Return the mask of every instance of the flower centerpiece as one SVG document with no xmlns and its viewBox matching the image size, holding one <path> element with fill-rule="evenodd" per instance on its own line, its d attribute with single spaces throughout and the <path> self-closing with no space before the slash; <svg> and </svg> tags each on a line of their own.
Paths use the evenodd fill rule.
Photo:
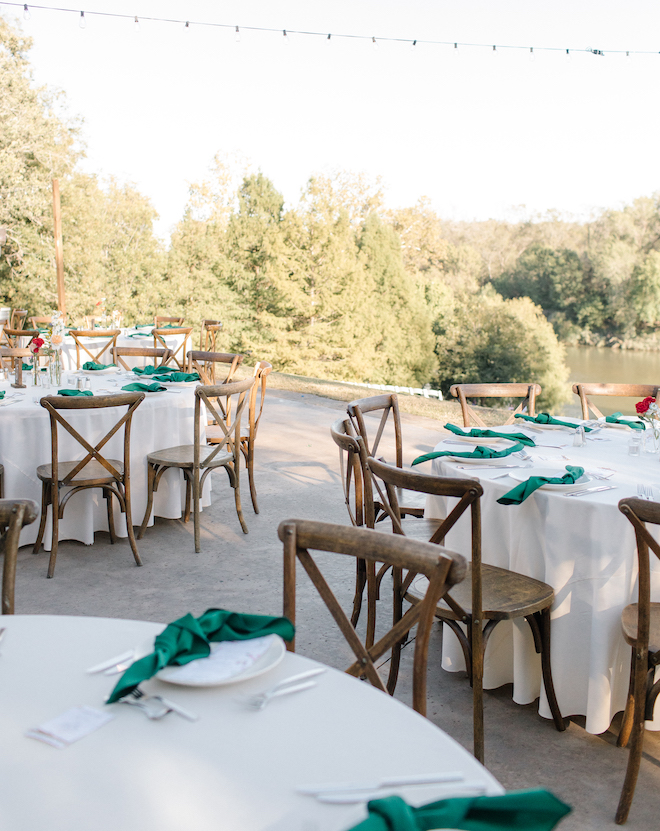
<svg viewBox="0 0 660 831">
<path fill-rule="evenodd" d="M 61 354 L 64 338 L 64 324 L 61 312 L 55 311 L 52 316 L 48 336 L 48 340 L 49 352 L 51 356 L 50 369 L 51 383 L 58 386 L 61 384 L 61 377 L 62 373 L 61 364 Z"/>
<path fill-rule="evenodd" d="M 651 452 L 658 452 L 660 436 L 660 410 L 654 397 L 650 396 L 635 404 L 638 417 L 650 428 L 653 442 Z"/>
<path fill-rule="evenodd" d="M 33 383 L 35 387 L 38 383 L 38 379 L 40 351 L 45 343 L 44 339 L 40 337 L 33 337 L 28 346 L 32 354 L 32 363 Z"/>
</svg>

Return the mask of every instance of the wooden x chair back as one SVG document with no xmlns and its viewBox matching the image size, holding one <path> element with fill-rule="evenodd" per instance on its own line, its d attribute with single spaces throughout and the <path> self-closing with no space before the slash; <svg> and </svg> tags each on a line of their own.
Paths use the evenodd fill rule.
<svg viewBox="0 0 660 831">
<path fill-rule="evenodd" d="M 660 690 L 660 681 L 655 681 L 655 671 L 660 661 L 660 603 L 651 602 L 651 561 L 650 552 L 660 560 L 660 545 L 646 525 L 660 526 L 660 503 L 634 498 L 627 498 L 620 501 L 618 507 L 631 523 L 635 532 L 638 560 L 638 601 L 623 610 L 621 621 L 624 638 L 632 648 L 630 682 L 626 707 L 617 744 L 621 747 L 631 743 L 626 774 L 616 815 L 616 824 L 622 824 L 626 822 L 632 804 L 642 756 L 646 720 L 652 720 L 656 700 Z"/>
<path fill-rule="evenodd" d="M 10 323 L 10 328 L 13 329 L 19 330 L 23 328 L 28 314 L 27 310 L 14 309 L 11 314 Z"/>
<path fill-rule="evenodd" d="M 468 403 L 468 399 L 485 398 L 522 399 L 517 407 L 503 424 L 514 423 L 516 414 L 527 411 L 528 416 L 536 416 L 535 407 L 536 397 L 541 394 L 542 388 L 537 384 L 514 383 L 508 384 L 493 383 L 495 384 L 457 384 L 450 387 L 450 394 L 459 399 L 462 412 L 464 427 L 488 427 L 484 421 Z"/>
<path fill-rule="evenodd" d="M 445 596 L 444 601 L 436 610 L 436 616 L 454 631 L 462 648 L 468 673 L 473 686 L 474 754 L 483 764 L 484 756 L 483 690 L 483 662 L 488 640 L 493 630 L 502 620 L 525 619 L 531 628 L 536 649 L 541 655 L 543 681 L 556 729 L 562 731 L 565 727 L 555 695 L 550 662 L 550 609 L 554 601 L 554 591 L 546 584 L 516 572 L 482 563 L 480 499 L 484 490 L 478 481 L 435 476 L 403 470 L 369 456 L 368 466 L 374 478 L 374 486 L 384 509 L 392 521 L 394 534 L 405 534 L 405 528 L 398 505 L 397 489 L 404 488 L 435 496 L 454 497 L 459 500 L 438 525 L 430 538 L 431 543 L 444 544 L 445 537 L 465 512 L 470 508 L 471 542 L 471 559 L 466 580 L 455 590 Z M 423 586 L 414 578 L 405 582 L 403 590 L 409 600 L 416 603 Z"/>
<path fill-rule="evenodd" d="M 647 384 L 610 384 L 588 383 L 573 384 L 572 391 L 579 396 L 583 419 L 591 419 L 590 410 L 596 418 L 604 418 L 603 414 L 593 402 L 590 397 L 599 396 L 633 397 L 639 399 L 650 397 L 655 398 L 657 404 L 660 386 Z"/>
<path fill-rule="evenodd" d="M 99 363 L 104 363 L 111 355 L 112 348 L 116 346 L 117 337 L 121 334 L 121 330 L 117 329 L 109 330 L 99 330 L 92 329 L 88 330 L 70 330 L 70 334 L 74 340 L 76 347 L 77 370 L 81 368 L 82 364 L 90 360 Z M 98 343 L 92 344 L 82 342 L 82 338 L 89 339 L 95 339 Z"/>
<path fill-rule="evenodd" d="M 22 361 L 27 358 L 31 358 L 32 354 L 30 350 L 27 348 L 0 346 L 0 365 L 4 369 L 14 370 L 16 359 L 20 359 Z"/>
<path fill-rule="evenodd" d="M 223 326 L 222 322 L 218 320 L 205 319 L 201 321 L 200 344 L 200 350 L 215 352 L 216 350 L 216 341 L 218 333 L 222 330 Z"/>
<path fill-rule="evenodd" d="M 2 614 L 14 614 L 14 600 L 17 556 L 21 529 L 35 520 L 38 514 L 38 506 L 34 501 L 27 499 L 0 499 L 0 551 L 3 555 L 2 604 Z"/>
<path fill-rule="evenodd" d="M 342 416 L 331 425 L 331 436 L 339 451 L 339 466 L 345 503 L 351 523 L 355 527 L 361 527 L 366 525 L 366 519 L 364 499 L 364 484 L 360 459 L 360 448 L 350 419 Z"/>
<path fill-rule="evenodd" d="M 13 348 L 18 347 L 20 340 L 24 338 L 30 340 L 41 335 L 37 330 L 13 329 L 5 326 L 1 334 L 6 345 Z"/>
<path fill-rule="evenodd" d="M 136 564 L 141 565 L 133 533 L 131 509 L 130 474 L 130 435 L 132 419 L 135 411 L 145 397 L 145 393 L 126 392 L 116 395 L 72 397 L 66 396 L 46 396 L 39 401 L 49 414 L 51 430 L 51 463 L 37 467 L 37 476 L 42 482 L 42 508 L 40 528 L 33 552 L 38 553 L 43 539 L 48 505 L 52 505 L 52 545 L 48 573 L 48 577 L 53 577 L 58 547 L 58 525 L 68 501 L 78 492 L 93 488 L 101 488 L 107 501 L 108 520 L 111 542 L 115 542 L 114 525 L 112 511 L 112 496 L 116 497 L 126 518 L 127 531 Z M 118 419 L 96 443 L 85 438 L 61 412 L 88 410 L 105 410 L 110 409 L 126 408 Z M 59 443 L 60 428 L 73 438 L 85 454 L 82 459 L 69 461 L 60 460 Z M 104 451 L 105 445 L 123 428 L 123 459 L 117 460 L 108 458 Z M 60 499 L 60 490 L 63 486 L 71 489 Z"/>
<path fill-rule="evenodd" d="M 306 520 L 291 519 L 281 523 L 277 532 L 284 548 L 284 614 L 295 624 L 296 561 L 302 565 L 355 655 L 355 660 L 347 670 L 347 674 L 365 678 L 381 691 L 387 691 L 375 663 L 403 640 L 413 627 L 417 626 L 413 667 L 413 708 L 426 716 L 426 674 L 429 640 L 436 606 L 449 589 L 464 577 L 466 569 L 464 557 L 435 546 L 369 530 Z M 404 572 L 424 574 L 428 580 L 428 588 L 422 601 L 410 607 L 394 624 L 390 630 L 369 647 L 363 644 L 318 566 L 311 551 L 331 552 L 376 563 L 387 563 L 392 567 L 396 583 Z M 293 641 L 286 647 L 292 652 L 296 646 Z"/>
<path fill-rule="evenodd" d="M 52 316 L 51 315 L 47 316 L 35 316 L 30 318 L 30 324 L 32 328 L 37 330 L 46 326 L 50 326 L 52 322 Z M 65 319 L 65 314 L 62 319 Z"/>
<path fill-rule="evenodd" d="M 238 367 L 244 359 L 244 355 L 232 353 L 221 353 L 210 351 L 198 351 L 192 350 L 187 353 L 186 360 L 186 371 L 190 373 L 197 372 L 203 384 L 212 385 L 219 383 L 228 383 L 232 381 Z M 216 371 L 219 365 L 226 365 L 227 369 L 225 377 L 221 380 L 217 379 Z"/>
<path fill-rule="evenodd" d="M 182 317 L 154 316 L 154 325 L 156 329 L 164 327 L 182 327 L 184 324 L 184 318 Z"/>
<path fill-rule="evenodd" d="M 169 349 L 165 338 L 171 336 L 183 336 L 182 342 L 172 350 L 172 356 L 170 360 L 174 362 L 180 371 L 184 371 L 185 367 L 187 353 L 189 349 L 192 327 L 176 327 L 174 328 L 155 328 L 151 331 L 154 338 L 154 348 L 164 347 Z"/>
<path fill-rule="evenodd" d="M 131 357 L 144 357 L 151 358 L 155 367 L 161 364 L 167 364 L 173 354 L 171 350 L 167 348 L 137 347 L 118 347 L 116 346 L 111 349 L 112 362 L 124 370 L 131 371 L 133 367 L 129 366 L 124 359 Z"/>
<path fill-rule="evenodd" d="M 260 421 L 263 411 L 266 393 L 267 379 L 272 370 L 272 365 L 266 361 L 259 361 L 255 366 L 253 375 L 254 379 L 254 384 L 250 392 L 250 398 L 248 412 L 248 431 L 243 430 L 241 436 L 241 450 L 246 461 L 252 502 L 255 513 L 259 513 L 254 476 L 254 450 Z"/>
</svg>

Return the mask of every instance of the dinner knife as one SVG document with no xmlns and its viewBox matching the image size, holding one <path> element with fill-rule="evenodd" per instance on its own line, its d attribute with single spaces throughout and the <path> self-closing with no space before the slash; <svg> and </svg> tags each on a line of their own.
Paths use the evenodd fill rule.
<svg viewBox="0 0 660 831">
<path fill-rule="evenodd" d="M 406 775 L 378 779 L 360 783 L 332 783 L 300 786 L 296 789 L 298 793 L 315 796 L 327 794 L 371 791 L 381 788 L 414 785 L 462 782 L 465 778 L 462 772 L 446 772 L 441 773 Z"/>
<path fill-rule="evenodd" d="M 135 649 L 132 649 L 112 658 L 104 661 L 86 670 L 87 674 L 93 674 L 105 671 L 133 658 L 135 654 Z"/>
<path fill-rule="evenodd" d="M 612 489 L 616 489 L 617 486 L 611 485 L 605 485 L 607 486 L 602 486 L 574 491 L 567 492 L 562 495 L 569 497 L 577 497 L 592 493 L 607 491 Z"/>
<path fill-rule="evenodd" d="M 333 804 L 353 804 L 361 802 L 365 802 L 393 795 L 397 792 L 392 789 L 388 788 L 374 791 L 364 791 L 352 793 L 325 793 L 321 794 L 316 797 L 319 802 Z M 488 788 L 481 782 L 468 782 L 452 785 L 438 797 L 442 799 L 463 796 L 475 796 L 484 794 Z"/>
<path fill-rule="evenodd" d="M 532 466 L 528 465 L 513 465 L 489 465 L 485 466 L 471 465 L 457 465 L 457 469 L 466 470 L 487 470 L 510 469 L 514 468 L 519 469 L 528 469 Z"/>
</svg>

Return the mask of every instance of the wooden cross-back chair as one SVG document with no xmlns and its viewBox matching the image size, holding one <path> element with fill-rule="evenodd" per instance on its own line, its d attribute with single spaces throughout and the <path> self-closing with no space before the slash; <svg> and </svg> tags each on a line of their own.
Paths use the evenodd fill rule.
<svg viewBox="0 0 660 831">
<path fill-rule="evenodd" d="M 647 384 L 611 384 L 589 383 L 579 383 L 573 385 L 572 390 L 579 397 L 582 413 L 582 418 L 586 420 L 591 418 L 590 410 L 596 418 L 604 418 L 603 414 L 590 398 L 596 396 L 633 397 L 639 399 L 650 397 L 655 398 L 657 404 L 660 386 Z"/>
<path fill-rule="evenodd" d="M 130 475 L 130 433 L 133 414 L 145 397 L 145 393 L 124 392 L 120 394 L 88 397 L 46 396 L 39 403 L 49 412 L 51 431 L 51 463 L 37 467 L 37 476 L 42 482 L 41 522 L 33 553 L 37 554 L 41 547 L 47 519 L 47 508 L 51 505 L 52 541 L 48 572 L 48 577 L 53 578 L 58 548 L 58 536 L 59 520 L 63 518 L 65 507 L 74 494 L 88 489 L 101 488 L 106 500 L 110 541 L 114 545 L 115 539 L 112 496 L 116 497 L 126 518 L 127 533 L 136 564 L 141 565 L 133 530 L 131 508 Z M 78 432 L 59 411 L 101 410 L 126 407 L 125 411 L 99 441 L 93 444 Z M 59 427 L 63 428 L 82 448 L 86 454 L 81 460 L 63 461 L 59 459 Z M 106 444 L 123 427 L 123 460 L 109 459 L 101 452 Z M 60 499 L 61 488 L 70 488 L 64 496 Z"/>
<path fill-rule="evenodd" d="M 289 519 L 279 524 L 278 533 L 284 549 L 284 614 L 295 624 L 296 560 L 302 565 L 355 655 L 355 660 L 347 670 L 348 674 L 364 678 L 381 691 L 393 693 L 396 681 L 387 689 L 374 663 L 402 642 L 413 627 L 417 625 L 413 666 L 413 708 L 421 714 L 426 716 L 426 675 L 430 632 L 432 628 L 435 608 L 447 591 L 464 578 L 466 566 L 462 556 L 435 546 L 369 530 L 306 520 Z M 391 629 L 370 646 L 363 644 L 320 570 L 310 551 L 332 552 L 373 562 L 387 563 L 393 570 L 396 585 L 401 585 L 403 571 L 423 574 L 428 580 L 428 587 L 419 603 L 410 607 L 404 615 L 395 620 Z M 296 642 L 291 642 L 286 648 L 294 652 Z"/>
<path fill-rule="evenodd" d="M 223 326 L 222 322 L 218 320 L 205 319 L 201 321 L 200 344 L 200 350 L 216 352 L 216 342 L 218 333 L 222 330 Z"/>
<path fill-rule="evenodd" d="M 527 411 L 528 416 L 536 416 L 535 407 L 536 397 L 541 394 L 542 390 L 539 384 L 513 383 L 493 383 L 491 384 L 455 384 L 450 387 L 450 394 L 459 399 L 462 412 L 464 427 L 487 427 L 486 423 L 468 403 L 468 399 L 481 398 L 487 398 L 522 399 L 516 408 L 503 424 L 514 423 L 516 414 Z"/>
<path fill-rule="evenodd" d="M 352 401 L 347 406 L 347 412 L 357 435 L 362 437 L 365 444 L 367 455 L 378 455 L 380 449 L 381 442 L 386 435 L 391 440 L 391 431 L 393 431 L 394 443 L 393 447 L 395 464 L 399 467 L 403 467 L 403 449 L 401 421 L 397 394 L 386 394 Z M 416 494 L 400 495 L 400 507 L 403 515 L 418 517 L 423 517 L 424 509 L 423 503 Z M 375 433 L 371 438 L 364 415 L 381 412 L 381 418 Z M 379 508 L 376 502 L 376 521 L 378 518 Z M 386 454 L 391 457 L 391 453 Z"/>
<path fill-rule="evenodd" d="M 2 333 L 3 339 L 8 346 L 14 348 L 18 347 L 20 340 L 24 338 L 30 340 L 41 335 L 37 329 L 13 329 L 9 327 L 4 327 Z"/>
<path fill-rule="evenodd" d="M 38 515 L 38 506 L 34 501 L 27 499 L 0 499 L 0 552 L 3 556 L 2 596 L 2 614 L 14 614 L 14 602 L 17 556 L 21 531 L 23 527 L 32 523 Z"/>
<path fill-rule="evenodd" d="M 394 534 L 406 534 L 397 499 L 397 488 L 404 488 L 435 496 L 456 497 L 458 501 L 430 538 L 431 543 L 444 544 L 445 536 L 469 508 L 472 534 L 471 556 L 466 579 L 444 598 L 445 603 L 436 608 L 436 617 L 451 628 L 456 635 L 462 648 L 468 673 L 473 689 L 474 755 L 482 764 L 484 759 L 483 686 L 483 661 L 489 637 L 500 621 L 524 618 L 530 625 L 537 653 L 541 654 L 543 680 L 548 701 L 557 731 L 566 728 L 556 699 L 552 678 L 550 656 L 550 610 L 554 600 L 554 591 L 549 585 L 517 572 L 482 563 L 480 499 L 484 490 L 477 480 L 446 478 L 403 470 L 370 457 L 368 462 L 381 501 L 392 522 Z M 418 601 L 424 586 L 417 578 L 409 582 L 407 598 L 413 602 Z"/>
<path fill-rule="evenodd" d="M 0 365 L 4 369 L 14 370 L 16 360 L 19 359 L 23 362 L 23 359 L 32 357 L 31 351 L 26 347 L 12 347 L 0 346 Z"/>
<path fill-rule="evenodd" d="M 244 355 L 232 353 L 220 353 L 212 351 L 202 351 L 192 350 L 187 353 L 186 360 L 186 371 L 190 373 L 197 372 L 203 384 L 212 385 L 219 383 L 227 383 L 232 381 L 238 367 L 244 359 Z M 224 379 L 218 380 L 216 376 L 216 371 L 220 364 L 228 367 Z"/>
<path fill-rule="evenodd" d="M 234 490 L 236 510 L 243 532 L 248 533 L 242 511 L 240 493 L 240 434 L 242 413 L 249 400 L 248 393 L 254 383 L 254 377 L 243 380 L 216 386 L 199 386 L 195 389 L 194 444 L 168 448 L 148 455 L 148 501 L 143 521 L 138 534 L 138 540 L 143 537 L 150 519 L 153 505 L 153 496 L 166 469 L 175 468 L 181 469 L 186 481 L 186 502 L 184 514 L 185 523 L 190 517 L 192 496 L 194 528 L 195 552 L 200 553 L 200 501 L 203 487 L 207 477 L 212 470 L 224 467 L 228 475 L 230 485 Z M 202 443 L 203 437 L 202 430 L 209 414 L 223 431 L 223 439 L 210 446 Z M 234 412 L 231 424 L 224 418 L 218 406 L 218 398 L 225 401 L 223 412 Z M 235 400 L 233 407 L 228 403 L 232 396 Z"/>
<path fill-rule="evenodd" d="M 74 340 L 76 347 L 76 353 L 77 369 L 81 368 L 82 364 L 90 360 L 99 363 L 103 363 L 105 352 L 109 354 L 104 358 L 106 359 L 110 356 L 112 348 L 116 346 L 117 337 L 121 334 L 121 329 L 99 330 L 92 329 L 88 330 L 71 330 L 69 333 Z M 82 342 L 80 338 L 94 339 L 100 342 L 94 345 Z"/>
<path fill-rule="evenodd" d="M 154 348 L 164 347 L 171 348 L 172 354 L 170 361 L 174 362 L 180 371 L 185 371 L 186 356 L 189 349 L 192 327 L 176 327 L 174 328 L 153 328 L 152 333 L 154 340 Z M 175 348 L 169 347 L 165 339 L 166 337 L 183 335 L 183 341 Z"/>
<path fill-rule="evenodd" d="M 624 747 L 630 744 L 629 758 L 624 782 L 616 815 L 616 824 L 626 823 L 633 799 L 642 757 L 646 720 L 652 720 L 657 697 L 660 692 L 660 681 L 655 681 L 655 671 L 660 662 L 660 603 L 651 602 L 651 561 L 649 550 L 660 560 L 660 545 L 645 525 L 660 526 L 660 504 L 637 498 L 625 498 L 619 502 L 618 507 L 634 528 L 637 546 L 638 566 L 638 601 L 625 607 L 621 616 L 622 633 L 626 642 L 632 647 L 630 681 L 626 706 L 617 744 Z"/>
<path fill-rule="evenodd" d="M 13 329 L 19 330 L 23 328 L 28 314 L 27 310 L 14 309 L 11 314 L 10 323 L 10 328 Z"/>
<path fill-rule="evenodd" d="M 133 367 L 129 366 L 124 359 L 130 357 L 143 357 L 152 358 L 154 366 L 159 366 L 159 358 L 161 364 L 167 364 L 173 354 L 171 350 L 167 348 L 137 347 L 118 347 L 116 346 L 111 349 L 112 362 L 124 370 L 131 371 Z"/>
<path fill-rule="evenodd" d="M 33 329 L 37 329 L 52 325 L 52 314 L 47 316 L 36 316 L 30 317 L 30 324 Z M 66 319 L 66 314 L 62 314 L 60 319 L 64 322 Z"/>
<path fill-rule="evenodd" d="M 154 325 L 156 329 L 167 326 L 172 327 L 182 327 L 184 324 L 184 318 L 182 317 L 154 316 Z"/>
</svg>

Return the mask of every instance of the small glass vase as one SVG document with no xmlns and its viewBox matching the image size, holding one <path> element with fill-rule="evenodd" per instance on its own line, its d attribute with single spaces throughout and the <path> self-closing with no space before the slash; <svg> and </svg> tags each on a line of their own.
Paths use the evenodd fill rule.
<svg viewBox="0 0 660 831">
<path fill-rule="evenodd" d="M 38 386 L 40 381 L 39 368 L 39 357 L 37 353 L 32 356 L 32 378 L 33 386 Z"/>
<path fill-rule="evenodd" d="M 660 426 L 655 420 L 652 424 L 648 424 L 644 432 L 644 449 L 646 453 L 657 455 L 660 451 Z"/>
<path fill-rule="evenodd" d="M 59 350 L 55 350 L 50 359 L 49 366 L 49 372 L 51 384 L 58 387 L 61 385 L 62 377 L 61 358 Z"/>
</svg>

